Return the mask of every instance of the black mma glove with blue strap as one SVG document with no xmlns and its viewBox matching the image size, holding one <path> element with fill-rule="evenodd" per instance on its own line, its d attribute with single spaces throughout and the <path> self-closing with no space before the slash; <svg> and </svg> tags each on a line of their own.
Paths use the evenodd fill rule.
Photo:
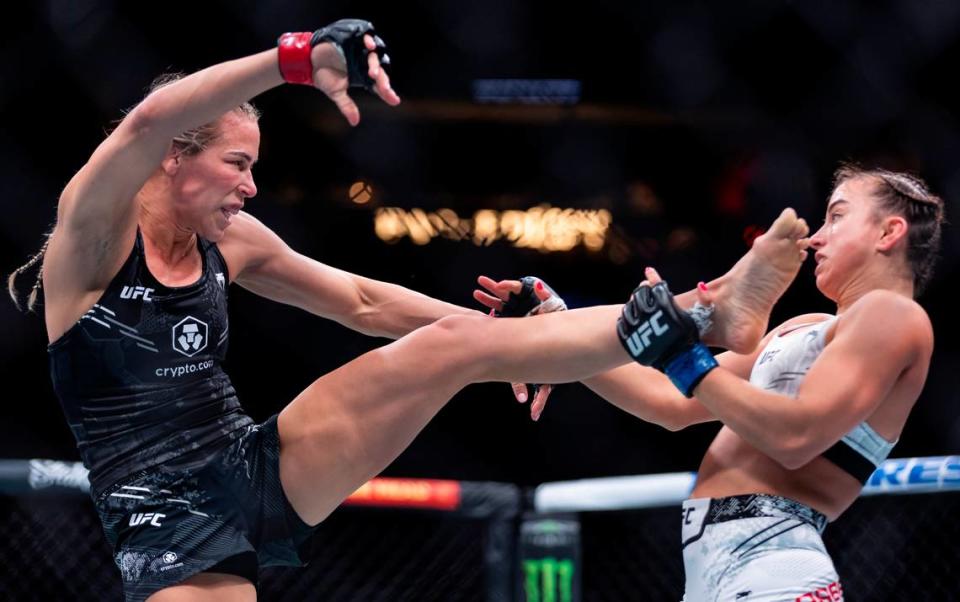
<svg viewBox="0 0 960 602">
<path fill-rule="evenodd" d="M 697 325 L 691 316 L 676 305 L 665 281 L 652 286 L 644 284 L 635 289 L 630 299 L 624 306 L 617 324 L 618 337 L 628 354 L 638 363 L 655 368 L 665 373 L 684 395 L 692 397 L 693 391 L 703 378 L 718 365 L 708 348 L 701 343 Z"/>
</svg>

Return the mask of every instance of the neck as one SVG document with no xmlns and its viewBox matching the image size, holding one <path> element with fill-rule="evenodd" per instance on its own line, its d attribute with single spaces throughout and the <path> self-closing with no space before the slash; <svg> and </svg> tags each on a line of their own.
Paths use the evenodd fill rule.
<svg viewBox="0 0 960 602">
<path fill-rule="evenodd" d="M 837 299 L 837 314 L 840 315 L 866 294 L 874 290 L 888 290 L 905 296 L 912 299 L 914 295 L 914 289 L 912 273 L 899 269 L 895 269 L 896 266 L 875 264 L 873 269 L 868 268 L 850 280 L 840 293 Z"/>
<path fill-rule="evenodd" d="M 145 243 L 150 249 L 152 253 L 168 265 L 176 265 L 196 250 L 196 233 L 191 229 L 178 225 L 168 189 L 159 183 L 148 183 L 138 194 L 139 213 L 138 222 Z"/>
</svg>

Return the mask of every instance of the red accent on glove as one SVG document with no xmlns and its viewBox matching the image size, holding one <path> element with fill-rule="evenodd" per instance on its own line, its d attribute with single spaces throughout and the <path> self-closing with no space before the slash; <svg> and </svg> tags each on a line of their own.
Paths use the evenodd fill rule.
<svg viewBox="0 0 960 602">
<path fill-rule="evenodd" d="M 313 71 L 311 59 L 311 39 L 313 34 L 308 32 L 283 33 L 278 42 L 279 68 L 283 78 L 288 83 L 296 84 L 313 85 L 312 77 Z"/>
</svg>

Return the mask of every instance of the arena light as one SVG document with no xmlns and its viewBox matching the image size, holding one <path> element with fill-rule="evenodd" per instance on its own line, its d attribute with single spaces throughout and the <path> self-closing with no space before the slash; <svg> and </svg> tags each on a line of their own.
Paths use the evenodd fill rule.
<svg viewBox="0 0 960 602">
<path fill-rule="evenodd" d="M 424 245 L 436 238 L 472 242 L 478 246 L 487 246 L 499 240 L 505 240 L 518 247 L 535 249 L 546 252 L 557 251 L 569 251 L 580 245 L 593 252 L 603 249 L 613 218 L 607 209 L 587 210 L 554 207 L 545 204 L 522 211 L 517 210 L 499 211 L 487 209 L 477 211 L 471 218 L 460 217 L 455 211 L 445 208 L 430 213 L 418 208 L 408 210 L 394 207 L 379 208 L 375 213 L 374 226 L 377 237 L 388 243 L 394 243 L 406 237 L 416 244 Z"/>
<path fill-rule="evenodd" d="M 348 193 L 351 201 L 356 204 L 366 204 L 373 198 L 373 189 L 370 185 L 363 181 L 356 181 L 350 187 Z"/>
<path fill-rule="evenodd" d="M 343 502 L 347 505 L 356 505 L 425 508 L 440 510 L 453 510 L 459 508 L 461 501 L 461 490 L 460 483 L 456 481 L 427 479 L 376 478 L 363 485 Z"/>
</svg>

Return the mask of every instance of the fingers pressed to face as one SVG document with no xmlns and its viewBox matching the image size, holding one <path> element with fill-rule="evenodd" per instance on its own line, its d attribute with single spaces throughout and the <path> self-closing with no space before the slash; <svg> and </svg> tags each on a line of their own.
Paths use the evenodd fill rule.
<svg viewBox="0 0 960 602">
<path fill-rule="evenodd" d="M 521 403 L 525 403 L 528 399 L 527 390 L 527 386 L 522 383 L 512 383 L 511 386 L 515 397 L 517 401 Z"/>
</svg>

